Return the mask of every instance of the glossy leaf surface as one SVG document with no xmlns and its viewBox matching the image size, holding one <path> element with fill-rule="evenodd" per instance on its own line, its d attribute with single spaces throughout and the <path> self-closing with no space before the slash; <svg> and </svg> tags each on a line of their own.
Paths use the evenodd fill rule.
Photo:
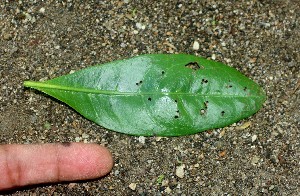
<svg viewBox="0 0 300 196">
<path fill-rule="evenodd" d="M 265 93 L 256 83 L 249 79 L 233 68 L 220 63 L 191 55 L 179 54 L 166 55 L 160 54 L 138 56 L 130 59 L 116 61 L 87 68 L 68 75 L 59 77 L 43 82 L 26 81 L 24 85 L 44 92 L 66 103 L 87 118 L 104 127 L 112 130 L 133 135 L 156 136 L 175 136 L 191 134 L 210 129 L 227 126 L 239 120 L 250 116 L 259 110 L 266 98 Z"/>
</svg>

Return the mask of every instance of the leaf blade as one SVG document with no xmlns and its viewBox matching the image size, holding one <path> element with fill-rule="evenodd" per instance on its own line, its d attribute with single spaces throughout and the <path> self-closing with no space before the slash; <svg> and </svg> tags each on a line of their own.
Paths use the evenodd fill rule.
<svg viewBox="0 0 300 196">
<path fill-rule="evenodd" d="M 180 55 L 145 55 L 121 61 L 117 61 L 84 69 L 69 75 L 59 77 L 42 83 L 27 82 L 23 85 L 35 88 L 44 92 L 66 103 L 87 118 L 109 129 L 128 134 L 149 136 L 153 135 L 166 136 L 177 136 L 191 134 L 210 129 L 226 126 L 251 115 L 258 111 L 265 99 L 265 94 L 259 86 L 236 70 L 221 63 L 190 55 L 178 54 Z M 190 67 L 189 63 L 195 63 L 198 67 L 194 65 Z"/>
</svg>

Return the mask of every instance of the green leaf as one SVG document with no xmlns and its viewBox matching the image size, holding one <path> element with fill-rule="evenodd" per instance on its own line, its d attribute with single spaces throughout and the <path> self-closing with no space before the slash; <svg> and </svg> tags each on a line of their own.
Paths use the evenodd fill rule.
<svg viewBox="0 0 300 196">
<path fill-rule="evenodd" d="M 43 82 L 24 81 L 24 85 L 44 92 L 66 103 L 88 119 L 108 129 L 132 135 L 156 136 L 176 136 L 192 134 L 210 129 L 223 127 L 250 116 L 259 110 L 266 98 L 265 93 L 256 83 L 244 76 L 235 69 L 220 63 L 191 55 L 181 54 L 166 55 L 162 54 L 151 54 L 113 62 L 84 69 L 71 74 L 59 77 Z"/>
<path fill-rule="evenodd" d="M 164 174 L 162 174 L 158 176 L 157 181 L 156 179 L 157 184 L 161 184 L 164 179 L 165 175 L 164 177 Z"/>
</svg>

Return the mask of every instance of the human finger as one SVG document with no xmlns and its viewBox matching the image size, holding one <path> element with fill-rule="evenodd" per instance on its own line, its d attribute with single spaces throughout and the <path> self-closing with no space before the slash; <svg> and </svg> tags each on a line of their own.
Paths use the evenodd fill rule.
<svg viewBox="0 0 300 196">
<path fill-rule="evenodd" d="M 96 144 L 72 143 L 60 143 L 56 144 L 38 144 L 24 145 L 16 144 L 0 145 L 0 169 L 1 173 L 0 190 L 4 190 L 16 187 L 34 184 L 60 182 L 64 181 L 85 180 L 98 178 L 107 174 L 112 169 L 113 163 L 112 155 L 106 148 Z"/>
</svg>

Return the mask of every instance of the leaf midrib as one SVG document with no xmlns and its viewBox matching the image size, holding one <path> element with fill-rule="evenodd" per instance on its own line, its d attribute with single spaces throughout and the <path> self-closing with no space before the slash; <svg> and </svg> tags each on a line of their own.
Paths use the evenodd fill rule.
<svg viewBox="0 0 300 196">
<path fill-rule="evenodd" d="M 224 97 L 234 97 L 238 98 L 238 97 L 242 98 L 257 97 L 263 97 L 261 96 L 253 95 L 245 96 L 241 95 L 237 95 L 211 94 L 202 94 L 196 93 L 176 92 L 142 92 L 144 93 L 138 92 L 124 92 L 109 90 L 102 90 L 86 88 L 81 88 L 65 86 L 52 84 L 48 84 L 43 82 L 27 81 L 25 81 L 24 84 L 25 87 L 37 88 L 52 89 L 70 91 L 85 93 L 99 94 L 110 95 L 125 95 L 129 96 L 138 95 L 178 95 L 199 96 L 203 96 Z"/>
</svg>

